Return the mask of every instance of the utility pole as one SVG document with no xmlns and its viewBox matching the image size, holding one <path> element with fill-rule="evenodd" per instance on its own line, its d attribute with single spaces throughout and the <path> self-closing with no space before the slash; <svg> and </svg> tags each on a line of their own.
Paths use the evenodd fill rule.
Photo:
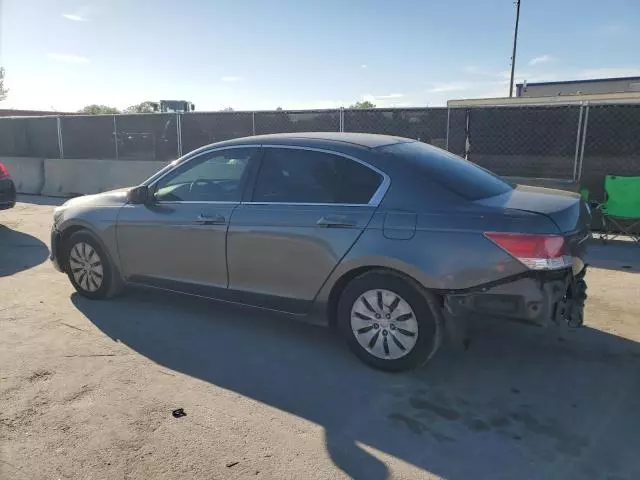
<svg viewBox="0 0 640 480">
<path fill-rule="evenodd" d="M 512 56 L 511 59 L 511 70 L 509 92 L 509 98 L 513 97 L 514 73 L 515 69 L 516 53 L 518 30 L 520 11 L 520 0 L 516 0 L 516 18 L 514 35 Z"/>
</svg>

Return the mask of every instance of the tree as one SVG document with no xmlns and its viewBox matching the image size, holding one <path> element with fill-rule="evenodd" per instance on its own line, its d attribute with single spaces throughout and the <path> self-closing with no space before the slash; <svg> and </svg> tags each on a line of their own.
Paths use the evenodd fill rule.
<svg viewBox="0 0 640 480">
<path fill-rule="evenodd" d="M 4 81 L 5 71 L 3 67 L 0 67 L 0 101 L 6 99 L 9 90 L 8 89 L 4 87 Z"/>
<path fill-rule="evenodd" d="M 78 111 L 81 113 L 93 115 L 108 114 L 115 114 L 120 113 L 117 108 L 111 107 L 106 105 L 92 104 L 85 107 Z"/>
<path fill-rule="evenodd" d="M 227 107 L 221 110 L 223 112 L 233 112 L 234 110 L 231 106 Z"/>
<path fill-rule="evenodd" d="M 367 100 L 365 101 L 358 101 L 354 104 L 349 107 L 350 108 L 357 108 L 361 109 L 374 108 L 377 106 L 371 102 Z"/>
<path fill-rule="evenodd" d="M 123 113 L 152 113 L 156 111 L 157 102 L 145 101 L 138 104 L 130 106 L 125 109 Z"/>
</svg>

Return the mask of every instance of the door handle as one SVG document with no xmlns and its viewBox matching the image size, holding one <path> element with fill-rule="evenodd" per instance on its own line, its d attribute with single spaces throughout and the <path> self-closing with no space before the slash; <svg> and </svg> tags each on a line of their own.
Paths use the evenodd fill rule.
<svg viewBox="0 0 640 480">
<path fill-rule="evenodd" d="M 226 220 L 224 216 L 220 215 L 212 215 L 201 213 L 196 218 L 196 223 L 204 225 L 219 225 L 226 224 Z"/>
<path fill-rule="evenodd" d="M 356 225 L 355 221 L 345 216 L 339 215 L 328 215 L 320 218 L 316 223 L 318 226 L 338 228 L 352 227 Z"/>
</svg>

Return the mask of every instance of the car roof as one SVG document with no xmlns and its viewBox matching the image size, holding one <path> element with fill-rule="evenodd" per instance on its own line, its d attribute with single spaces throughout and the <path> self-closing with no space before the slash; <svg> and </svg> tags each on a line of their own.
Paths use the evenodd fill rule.
<svg viewBox="0 0 640 480">
<path fill-rule="evenodd" d="M 239 144 L 245 145 L 254 144 L 259 144 L 286 145 L 292 143 L 299 145 L 305 140 L 309 140 L 310 142 L 317 141 L 331 142 L 354 145 L 366 148 L 372 149 L 398 143 L 412 142 L 416 140 L 396 136 L 361 133 L 332 132 L 301 132 L 297 133 L 284 133 L 252 136 L 234 139 L 217 143 L 212 145 L 219 146 Z"/>
</svg>

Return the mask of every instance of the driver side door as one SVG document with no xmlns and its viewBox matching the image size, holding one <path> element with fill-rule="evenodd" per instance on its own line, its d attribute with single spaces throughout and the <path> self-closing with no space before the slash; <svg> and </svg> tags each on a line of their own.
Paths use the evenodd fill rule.
<svg viewBox="0 0 640 480">
<path fill-rule="evenodd" d="M 120 212 L 117 225 L 117 235 L 121 269 L 127 281 L 205 296 L 216 297 L 220 290 L 228 287 L 226 252 L 226 237 L 229 220 L 233 211 L 239 203 L 250 171 L 261 149 L 257 147 L 231 147 L 204 152 L 184 162 L 155 181 L 149 188 L 154 200 L 146 205 L 125 205 Z"/>
</svg>

